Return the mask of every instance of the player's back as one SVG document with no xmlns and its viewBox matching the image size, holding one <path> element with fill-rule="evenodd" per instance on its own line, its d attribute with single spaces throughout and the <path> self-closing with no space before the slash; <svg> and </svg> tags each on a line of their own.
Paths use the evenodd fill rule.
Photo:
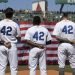
<svg viewBox="0 0 75 75">
<path fill-rule="evenodd" d="M 17 27 L 18 27 L 17 23 L 14 22 L 14 21 L 7 19 L 5 19 L 1 21 L 0 24 L 0 32 L 4 37 L 5 35 L 5 39 L 6 38 L 11 42 L 15 42 L 16 44 L 17 40 L 16 38 L 17 32 Z"/>
<path fill-rule="evenodd" d="M 40 44 L 46 44 L 46 40 L 48 35 L 48 31 L 45 27 L 41 26 L 34 26 L 28 29 L 29 33 L 31 36 L 30 37 L 32 41 Z"/>
<path fill-rule="evenodd" d="M 71 40 L 75 39 L 75 23 L 69 20 L 63 20 L 57 23 L 58 27 L 59 25 L 58 29 L 60 33 L 60 36 L 64 38 L 69 38 L 67 39 Z"/>
</svg>

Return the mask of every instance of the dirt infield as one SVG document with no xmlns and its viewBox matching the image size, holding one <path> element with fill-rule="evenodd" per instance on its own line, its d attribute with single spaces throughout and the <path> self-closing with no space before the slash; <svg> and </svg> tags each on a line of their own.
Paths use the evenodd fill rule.
<svg viewBox="0 0 75 75">
<path fill-rule="evenodd" d="M 29 70 L 23 70 L 25 71 L 20 71 L 19 70 L 18 75 L 29 75 Z M 58 75 L 58 71 L 52 70 L 48 70 L 48 75 Z M 73 75 L 70 73 L 66 72 L 65 75 Z M 40 75 L 40 73 L 38 69 L 37 71 L 37 75 Z M 8 72 L 6 75 L 10 75 Z"/>
<path fill-rule="evenodd" d="M 56 66 L 48 66 L 47 74 L 50 75 L 58 75 L 58 67 Z M 29 71 L 27 66 L 20 66 L 19 68 L 18 75 L 29 75 Z M 65 73 L 65 75 L 72 75 L 71 70 L 68 66 L 67 69 Z M 9 68 L 9 66 L 6 71 L 6 75 L 10 75 Z M 40 71 L 38 69 L 36 72 L 37 74 L 35 75 L 40 75 Z"/>
</svg>

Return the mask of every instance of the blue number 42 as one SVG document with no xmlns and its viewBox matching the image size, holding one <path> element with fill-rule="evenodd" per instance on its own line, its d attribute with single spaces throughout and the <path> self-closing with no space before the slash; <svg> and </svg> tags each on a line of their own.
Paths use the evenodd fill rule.
<svg viewBox="0 0 75 75">
<path fill-rule="evenodd" d="M 11 36 L 11 33 L 12 29 L 9 25 L 8 27 L 4 26 L 3 26 L 1 30 L 1 34 L 2 32 L 4 36 L 5 35 Z"/>
<path fill-rule="evenodd" d="M 44 40 L 44 32 L 35 32 L 35 34 L 33 36 L 34 39 L 39 40 Z"/>
<path fill-rule="evenodd" d="M 73 29 L 73 26 L 71 25 L 67 26 L 65 25 L 62 30 L 62 32 L 64 32 L 66 34 L 73 34 L 73 30 L 72 32 Z"/>
</svg>

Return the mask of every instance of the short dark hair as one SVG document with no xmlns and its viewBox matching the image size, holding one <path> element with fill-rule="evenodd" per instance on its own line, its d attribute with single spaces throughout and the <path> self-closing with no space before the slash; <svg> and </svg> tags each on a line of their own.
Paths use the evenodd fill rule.
<svg viewBox="0 0 75 75">
<path fill-rule="evenodd" d="M 12 8 L 6 8 L 4 11 L 6 18 L 12 18 L 14 11 Z"/>
<path fill-rule="evenodd" d="M 68 14 L 70 13 L 66 12 L 63 12 L 63 17 L 68 17 Z"/>
<path fill-rule="evenodd" d="M 41 22 L 41 18 L 38 16 L 34 16 L 33 21 L 33 25 L 39 25 Z"/>
</svg>

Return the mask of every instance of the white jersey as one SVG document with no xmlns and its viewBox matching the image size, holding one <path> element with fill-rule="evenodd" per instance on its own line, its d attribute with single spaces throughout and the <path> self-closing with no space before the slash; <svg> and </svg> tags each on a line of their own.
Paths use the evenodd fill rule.
<svg viewBox="0 0 75 75">
<path fill-rule="evenodd" d="M 53 33 L 53 35 L 59 36 L 63 38 L 67 38 L 69 40 L 74 40 L 75 38 L 75 23 L 69 20 L 63 20 L 59 22 L 55 25 L 55 27 Z"/>
<path fill-rule="evenodd" d="M 49 32 L 45 27 L 41 26 L 33 26 L 27 30 L 25 37 L 26 40 L 31 40 L 33 42 L 40 44 L 46 44 L 46 40 L 47 41 L 51 40 L 51 36 Z"/>
<path fill-rule="evenodd" d="M 5 20 L 0 21 L 0 31 L 2 39 L 7 40 L 13 43 L 17 43 L 17 41 L 16 37 L 21 36 L 20 31 L 18 24 L 13 21 L 8 19 L 3 19 Z"/>
</svg>

